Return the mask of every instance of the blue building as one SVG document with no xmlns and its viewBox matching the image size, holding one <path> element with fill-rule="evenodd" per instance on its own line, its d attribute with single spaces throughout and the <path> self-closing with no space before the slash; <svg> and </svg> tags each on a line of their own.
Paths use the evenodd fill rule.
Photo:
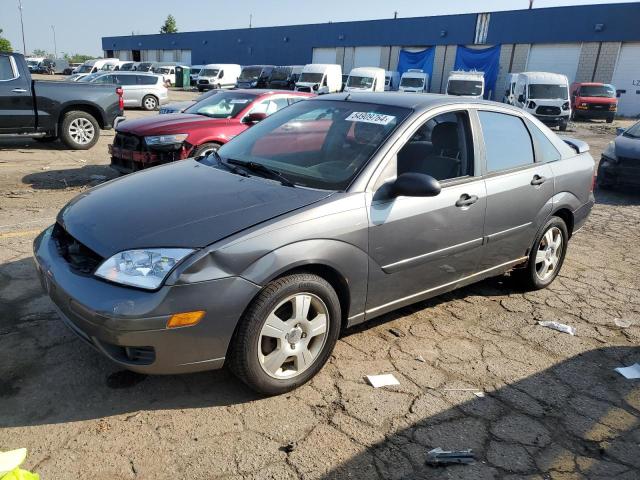
<svg viewBox="0 0 640 480">
<path fill-rule="evenodd" d="M 493 48 L 494 55 L 483 55 L 493 63 L 485 68 L 495 70 L 495 77 L 491 84 L 491 97 L 501 99 L 508 73 L 530 70 L 563 73 L 572 81 L 596 81 L 614 84 L 619 92 L 621 114 L 635 116 L 640 114 L 640 3 L 577 6 L 469 14 L 241 29 L 111 37 L 103 37 L 102 44 L 105 56 L 138 61 L 175 61 L 188 64 L 224 63 L 292 65 L 311 63 L 339 63 L 345 73 L 358 66 L 378 66 L 394 71 L 409 52 L 427 51 L 425 70 L 430 74 L 431 92 L 443 92 L 450 70 L 465 64 L 465 58 L 473 58 L 473 51 Z"/>
</svg>

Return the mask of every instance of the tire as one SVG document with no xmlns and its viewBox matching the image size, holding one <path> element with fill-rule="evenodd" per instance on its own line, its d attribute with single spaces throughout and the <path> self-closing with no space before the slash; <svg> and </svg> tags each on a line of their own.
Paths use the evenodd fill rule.
<svg viewBox="0 0 640 480">
<path fill-rule="evenodd" d="M 217 151 L 221 145 L 217 143 L 213 142 L 209 142 L 200 145 L 195 149 L 193 154 L 193 158 L 197 158 L 203 156 L 207 156 L 213 151 Z"/>
<path fill-rule="evenodd" d="M 572 110 L 570 117 L 571 121 L 574 121 L 575 122 L 577 118 L 575 111 Z"/>
<path fill-rule="evenodd" d="M 609 116 L 608 118 L 607 116 L 606 123 L 613 123 L 614 120 L 614 116 Z"/>
<path fill-rule="evenodd" d="M 150 111 L 157 110 L 159 105 L 158 99 L 153 95 L 146 95 L 142 100 L 142 108 L 147 111 Z"/>
<path fill-rule="evenodd" d="M 198 91 L 198 92 L 202 93 L 204 90 L 203 88 L 197 87 Z"/>
<path fill-rule="evenodd" d="M 541 230 L 533 244 L 526 267 L 517 273 L 522 284 L 527 290 L 537 290 L 545 288 L 551 284 L 558 274 L 563 264 L 566 254 L 569 236 L 566 224 L 560 217 L 552 216 Z M 547 248 L 549 244 L 549 240 L 552 240 L 551 245 L 553 245 L 551 253 L 542 254 L 541 252 L 548 252 Z M 550 267 L 549 261 L 554 262 L 553 270 L 544 271 L 545 266 Z M 557 245 L 557 238 L 561 238 L 561 243 Z M 538 261 L 543 257 L 546 259 L 542 262 Z"/>
<path fill-rule="evenodd" d="M 98 123 L 92 115 L 83 111 L 70 111 L 65 114 L 62 120 L 61 125 L 60 137 L 64 144 L 70 148 L 76 150 L 87 150 L 94 146 L 98 141 L 100 134 L 100 128 Z"/>
<path fill-rule="evenodd" d="M 313 274 L 299 273 L 280 278 L 267 285 L 248 307 L 236 330 L 229 349 L 229 366 L 232 372 L 252 389 L 265 395 L 276 395 L 290 391 L 304 384 L 314 376 L 328 360 L 339 336 L 341 325 L 341 311 L 338 296 L 329 283 L 322 278 Z M 307 314 L 295 314 L 297 308 L 299 312 L 306 310 Z"/>
<path fill-rule="evenodd" d="M 564 120 L 560 122 L 559 126 L 559 130 L 562 131 L 566 131 L 567 129 L 568 124 L 568 120 Z"/>
</svg>

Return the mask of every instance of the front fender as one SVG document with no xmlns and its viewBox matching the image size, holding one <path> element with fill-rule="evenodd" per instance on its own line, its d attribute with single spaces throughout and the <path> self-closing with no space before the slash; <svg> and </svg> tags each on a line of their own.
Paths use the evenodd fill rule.
<svg viewBox="0 0 640 480">
<path fill-rule="evenodd" d="M 296 242 L 279 248 L 268 253 L 247 267 L 239 276 L 259 285 L 265 285 L 275 278 L 291 270 L 312 265 L 318 265 L 331 268 L 343 278 L 348 288 L 350 300 L 348 318 L 364 311 L 367 289 L 368 263 L 368 256 L 364 251 L 353 245 L 342 241 L 327 239 L 316 239 Z"/>
</svg>

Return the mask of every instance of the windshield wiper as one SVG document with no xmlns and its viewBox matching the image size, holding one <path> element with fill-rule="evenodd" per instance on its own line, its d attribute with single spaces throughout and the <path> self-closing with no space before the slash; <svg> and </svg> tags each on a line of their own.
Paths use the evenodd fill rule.
<svg viewBox="0 0 640 480">
<path fill-rule="evenodd" d="M 277 179 L 282 185 L 290 187 L 295 187 L 296 185 L 291 181 L 284 176 L 279 172 L 264 165 L 256 162 L 249 161 L 245 161 L 233 159 L 227 159 L 225 162 L 233 165 L 237 165 L 246 169 L 250 171 L 262 173 L 267 175 L 274 179 Z"/>
<path fill-rule="evenodd" d="M 233 173 L 236 174 L 246 177 L 248 176 L 247 174 L 236 167 L 233 166 L 224 161 L 217 151 L 218 150 L 213 150 L 210 155 L 213 155 L 217 162 L 224 167 Z"/>
</svg>

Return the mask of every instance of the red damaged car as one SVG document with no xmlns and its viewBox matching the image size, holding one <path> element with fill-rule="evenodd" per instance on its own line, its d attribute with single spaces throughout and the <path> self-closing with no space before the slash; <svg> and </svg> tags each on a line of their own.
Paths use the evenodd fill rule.
<svg viewBox="0 0 640 480">
<path fill-rule="evenodd" d="M 122 173 L 127 173 L 178 160 L 206 155 L 267 116 L 289 105 L 314 95 L 301 92 L 269 90 L 240 90 L 221 91 L 191 106 L 181 114 L 162 115 L 136 120 L 130 120 L 120 123 L 117 128 L 113 144 L 109 146 L 112 167 Z"/>
</svg>

